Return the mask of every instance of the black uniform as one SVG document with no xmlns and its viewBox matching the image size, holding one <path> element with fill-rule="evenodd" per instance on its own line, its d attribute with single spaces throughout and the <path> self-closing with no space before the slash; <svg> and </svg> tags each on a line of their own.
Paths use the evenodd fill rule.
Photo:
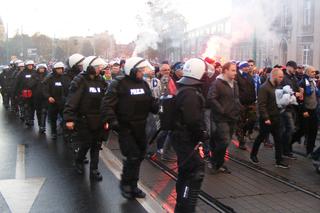
<svg viewBox="0 0 320 213">
<path fill-rule="evenodd" d="M 33 88 L 33 101 L 35 108 L 37 118 L 38 122 L 39 130 L 40 132 L 44 133 L 46 129 L 46 122 L 48 105 L 48 101 L 44 95 L 43 93 L 44 87 L 44 86 L 43 82 L 46 77 L 47 73 L 46 70 L 44 73 L 40 73 L 37 71 L 34 75 L 35 80 L 36 82 L 34 87 Z"/>
<path fill-rule="evenodd" d="M 65 122 L 75 122 L 76 137 L 76 141 L 79 142 L 79 150 L 76 157 L 76 164 L 79 169 L 80 166 L 80 173 L 83 173 L 83 162 L 88 151 L 90 148 L 90 170 L 92 175 L 99 175 L 98 169 L 99 151 L 101 149 L 103 125 L 101 118 L 101 113 L 100 108 L 102 99 L 107 87 L 107 85 L 100 75 L 91 80 L 89 75 L 85 73 L 82 73 L 74 78 L 69 89 L 69 94 L 65 106 L 64 112 L 63 114 Z"/>
<path fill-rule="evenodd" d="M 176 185 L 177 198 L 176 203 L 175 212 L 195 212 L 195 210 L 197 199 L 204 176 L 204 162 L 199 153 L 199 150 L 195 148 L 201 140 L 203 142 L 208 139 L 208 136 L 204 120 L 205 100 L 201 92 L 202 85 L 197 82 L 194 84 L 195 79 L 191 85 L 181 82 L 176 98 L 174 116 L 175 114 L 175 126 L 172 134 L 173 140 L 173 146 L 177 154 L 178 162 L 178 179 Z"/>
<path fill-rule="evenodd" d="M 30 70 L 26 68 L 26 69 L 18 74 L 17 79 L 16 85 L 15 92 L 18 96 L 21 102 L 21 105 L 20 105 L 24 120 L 25 120 L 26 125 L 31 126 L 33 126 L 34 120 L 34 107 L 32 90 L 36 83 L 35 78 L 35 70 Z"/>
<path fill-rule="evenodd" d="M 66 96 L 68 89 L 68 84 L 67 80 L 64 75 L 59 75 L 54 71 L 43 81 L 44 85 L 43 94 L 47 101 L 48 101 L 49 97 L 53 97 L 56 101 L 53 103 L 48 103 L 48 111 L 49 119 L 51 127 L 51 131 L 53 139 L 56 139 L 57 133 L 57 123 L 58 117 L 59 115 L 62 119 L 63 117 L 63 110 L 66 98 Z"/>
<path fill-rule="evenodd" d="M 3 101 L 3 104 L 6 109 L 8 109 L 10 106 L 10 91 L 12 90 L 10 82 L 10 78 L 11 78 L 13 71 L 8 68 L 9 69 L 4 69 L 2 73 L 0 75 L 0 79 L 1 93 Z"/>
<path fill-rule="evenodd" d="M 23 103 L 20 96 L 19 97 L 19 92 L 16 90 L 17 86 L 18 77 L 23 70 L 20 70 L 19 67 L 11 71 L 13 72 L 11 77 L 9 81 L 12 89 L 10 94 L 11 98 L 11 110 L 17 113 L 18 116 L 19 114 L 20 119 L 24 119 Z"/>
<path fill-rule="evenodd" d="M 121 184 L 122 195 L 127 198 L 137 197 L 137 194 L 142 192 L 137 188 L 137 184 L 139 177 L 139 173 L 140 165 L 145 156 L 147 147 L 145 127 L 146 127 L 146 122 L 149 112 L 155 113 L 159 110 L 155 100 L 152 96 L 152 94 L 147 82 L 140 80 L 136 80 L 128 76 L 119 76 L 111 83 L 103 100 L 102 105 L 103 121 L 109 123 L 110 127 L 119 132 L 119 143 L 122 154 L 125 158 L 123 165 L 123 171 L 121 180 Z"/>
</svg>

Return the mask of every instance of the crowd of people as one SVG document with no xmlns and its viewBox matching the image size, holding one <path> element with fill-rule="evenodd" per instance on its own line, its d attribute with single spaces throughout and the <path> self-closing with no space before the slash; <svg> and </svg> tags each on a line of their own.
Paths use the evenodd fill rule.
<svg viewBox="0 0 320 213">
<path fill-rule="evenodd" d="M 320 82 L 318 78 L 319 72 L 313 66 L 298 66 L 296 62 L 289 60 L 286 66 L 278 65 L 261 69 L 255 66 L 255 60 L 241 61 L 232 61 L 222 64 L 210 58 L 192 58 L 185 62 L 178 62 L 172 65 L 165 61 L 159 64 L 151 63 L 141 57 L 134 57 L 116 62 L 108 63 L 100 57 L 92 56 L 86 57 L 77 53 L 70 56 L 66 62 L 58 62 L 49 67 L 44 63 L 35 64 L 32 60 L 23 61 L 19 60 L 11 61 L 0 74 L 0 83 L 4 109 L 16 114 L 27 127 L 33 127 L 36 116 L 40 134 L 47 134 L 46 124 L 48 119 L 52 140 L 57 140 L 61 128 L 64 141 L 76 144 L 75 149 L 75 170 L 80 174 L 84 174 L 84 164 L 88 163 L 86 156 L 90 150 L 90 177 L 92 181 L 100 181 L 104 179 L 98 169 L 99 153 L 103 141 L 107 141 L 110 130 L 118 132 L 119 145 L 123 156 L 123 169 L 120 184 L 121 193 L 126 199 L 143 198 L 147 195 L 138 187 L 138 183 L 141 163 L 146 155 L 149 142 L 155 138 L 158 158 L 164 161 L 178 161 L 178 180 L 176 185 L 177 197 L 175 212 L 194 212 L 206 166 L 210 174 L 231 173 L 224 163 L 228 146 L 235 135 L 239 143 L 237 147 L 241 150 L 247 150 L 247 140 L 254 140 L 249 159 L 255 164 L 259 164 L 258 153 L 261 142 L 267 147 L 275 147 L 275 167 L 285 169 L 289 168 L 288 159 L 296 160 L 292 147 L 294 143 L 304 143 L 306 147 L 306 158 L 312 158 L 319 169 L 320 149 L 315 147 L 318 128 L 319 112 Z M 204 152 L 197 152 L 201 147 Z M 254 138 L 256 131 L 259 135 Z"/>
</svg>

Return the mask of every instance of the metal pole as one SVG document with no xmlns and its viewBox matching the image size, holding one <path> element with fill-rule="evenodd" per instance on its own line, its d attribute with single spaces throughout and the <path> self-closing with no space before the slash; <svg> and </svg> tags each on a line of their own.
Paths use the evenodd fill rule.
<svg viewBox="0 0 320 213">
<path fill-rule="evenodd" d="M 8 24 L 7 22 L 7 26 L 6 41 L 6 61 L 9 62 L 9 42 L 8 33 L 9 29 Z"/>
<path fill-rule="evenodd" d="M 256 28 L 254 29 L 253 42 L 253 58 L 256 62 L 257 64 L 257 39 L 256 32 Z"/>
</svg>

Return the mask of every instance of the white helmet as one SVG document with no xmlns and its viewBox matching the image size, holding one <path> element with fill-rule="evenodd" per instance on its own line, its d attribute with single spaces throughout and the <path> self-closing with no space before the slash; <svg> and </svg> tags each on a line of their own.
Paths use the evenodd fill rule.
<svg viewBox="0 0 320 213">
<path fill-rule="evenodd" d="M 36 66 L 36 70 L 40 69 L 41 68 L 45 68 L 47 71 L 47 65 L 45 64 L 39 64 Z"/>
<path fill-rule="evenodd" d="M 32 60 L 27 60 L 25 63 L 26 66 L 31 65 L 35 65 L 34 61 Z"/>
<path fill-rule="evenodd" d="M 90 56 L 86 57 L 83 61 L 83 70 L 86 71 L 89 66 L 97 66 L 101 65 L 105 66 L 107 63 L 101 58 L 97 56 Z"/>
<path fill-rule="evenodd" d="M 24 62 L 20 62 L 20 64 L 19 62 L 17 66 L 20 67 L 24 67 L 25 65 L 25 63 Z"/>
<path fill-rule="evenodd" d="M 17 65 L 20 63 L 23 63 L 23 61 L 18 59 L 15 61 L 14 60 L 14 64 Z"/>
<path fill-rule="evenodd" d="M 84 56 L 78 53 L 74 53 L 76 54 L 71 55 L 68 60 L 68 64 L 70 68 L 71 68 L 76 65 L 81 65 L 81 64 L 85 58 Z"/>
<path fill-rule="evenodd" d="M 202 59 L 198 58 L 191 58 L 193 59 L 189 59 L 185 64 L 183 68 L 183 77 L 187 77 L 192 78 L 197 80 L 201 80 L 203 76 L 207 70 L 207 64 Z"/>
<path fill-rule="evenodd" d="M 125 75 L 130 76 L 131 72 L 136 70 L 138 68 L 148 67 L 152 70 L 154 70 L 154 68 L 147 60 L 140 57 L 134 57 L 127 59 L 124 67 Z"/>
<path fill-rule="evenodd" d="M 58 62 L 54 64 L 53 69 L 62 68 L 63 68 L 64 70 L 65 66 L 63 62 Z"/>
</svg>

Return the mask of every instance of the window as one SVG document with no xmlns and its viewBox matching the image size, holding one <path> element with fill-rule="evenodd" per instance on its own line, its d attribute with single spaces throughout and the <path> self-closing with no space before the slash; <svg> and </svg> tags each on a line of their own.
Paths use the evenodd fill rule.
<svg viewBox="0 0 320 213">
<path fill-rule="evenodd" d="M 288 4 L 285 4 L 283 7 L 283 26 L 286 27 L 291 25 L 292 24 L 292 20 L 290 8 Z"/>
<path fill-rule="evenodd" d="M 303 52 L 302 56 L 303 56 L 302 60 L 303 64 L 308 65 L 312 64 L 312 55 L 311 48 L 310 44 L 307 44 L 303 45 Z"/>
<path fill-rule="evenodd" d="M 306 0 L 304 1 L 303 12 L 303 25 L 306 26 L 310 26 L 311 24 L 311 0 Z"/>
</svg>

